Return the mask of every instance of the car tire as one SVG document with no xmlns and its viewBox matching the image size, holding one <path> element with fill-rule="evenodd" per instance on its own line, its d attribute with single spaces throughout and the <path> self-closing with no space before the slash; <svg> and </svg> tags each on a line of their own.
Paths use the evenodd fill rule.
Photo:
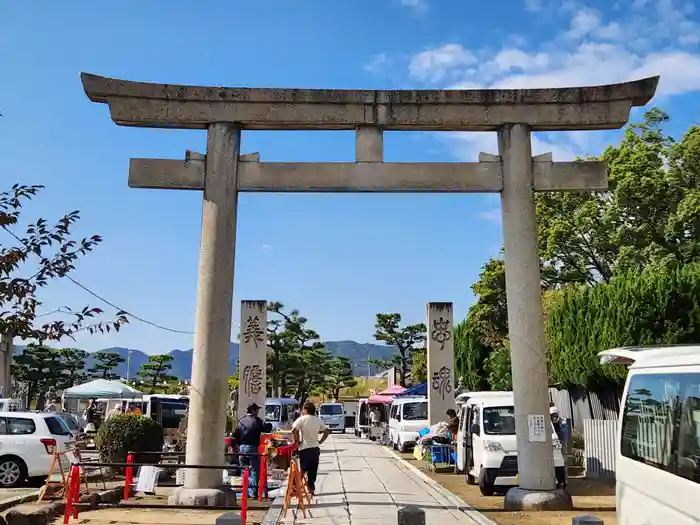
<svg viewBox="0 0 700 525">
<path fill-rule="evenodd" d="M 493 496 L 495 492 L 495 487 L 493 483 L 487 483 L 485 474 L 482 469 L 481 475 L 479 479 L 479 485 L 480 491 L 483 496 Z"/>
<path fill-rule="evenodd" d="M 398 451 L 401 453 L 405 453 L 408 451 L 407 446 L 403 443 L 399 442 L 398 447 Z"/>
<path fill-rule="evenodd" d="M 477 484 L 477 481 L 475 477 L 467 472 L 466 477 L 466 484 L 469 485 L 473 486 Z"/>
<path fill-rule="evenodd" d="M 20 458 L 16 456 L 7 456 L 0 457 L 0 487 L 7 488 L 17 487 L 25 481 L 27 477 L 27 467 L 24 461 Z"/>
</svg>

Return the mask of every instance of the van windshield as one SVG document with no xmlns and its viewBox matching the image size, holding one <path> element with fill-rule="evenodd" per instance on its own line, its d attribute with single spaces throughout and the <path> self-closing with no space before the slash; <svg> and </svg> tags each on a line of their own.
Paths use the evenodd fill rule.
<svg viewBox="0 0 700 525">
<path fill-rule="evenodd" d="M 486 434 L 497 435 L 515 435 L 515 424 L 514 407 L 510 406 L 505 407 L 485 407 L 483 410 L 483 429 Z"/>
<path fill-rule="evenodd" d="M 279 405 L 266 405 L 265 408 L 265 418 L 264 418 L 266 422 L 280 422 L 281 406 Z"/>
<path fill-rule="evenodd" d="M 428 420 L 428 407 L 427 402 L 411 402 L 403 405 L 403 420 Z"/>
<path fill-rule="evenodd" d="M 321 405 L 320 410 L 320 415 L 342 415 L 343 411 L 342 405 Z"/>
</svg>

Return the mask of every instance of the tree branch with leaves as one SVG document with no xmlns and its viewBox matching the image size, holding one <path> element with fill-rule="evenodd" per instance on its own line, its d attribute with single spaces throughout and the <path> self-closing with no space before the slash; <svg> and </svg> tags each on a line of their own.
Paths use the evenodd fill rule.
<svg viewBox="0 0 700 525">
<path fill-rule="evenodd" d="M 0 331 L 21 339 L 37 341 L 41 344 L 46 341 L 58 341 L 66 337 L 73 338 L 76 333 L 82 331 L 106 333 L 118 329 L 129 321 L 124 311 L 117 312 L 115 320 L 100 322 L 92 322 L 103 310 L 87 306 L 79 310 L 74 310 L 64 306 L 59 310 L 69 316 L 71 320 L 57 320 L 39 325 L 37 310 L 42 304 L 37 295 L 39 289 L 46 287 L 53 279 L 70 278 L 69 274 L 74 270 L 79 259 L 94 249 L 102 240 L 98 234 L 78 241 L 72 239 L 72 229 L 81 217 L 78 211 L 69 212 L 52 225 L 44 217 L 28 224 L 22 233 L 17 233 L 23 204 L 35 197 L 43 187 L 39 185 L 26 185 L 14 184 L 9 191 L 0 192 L 0 226 L 13 242 L 0 245 Z"/>
<path fill-rule="evenodd" d="M 424 347 L 426 336 L 426 327 L 424 323 L 420 323 L 401 327 L 401 313 L 378 313 L 376 317 L 375 332 L 374 338 L 396 348 L 397 352 L 389 363 L 375 360 L 369 360 L 374 364 L 383 368 L 396 367 L 399 374 L 399 384 L 405 388 L 411 371 L 412 361 L 412 354 L 415 349 Z"/>
</svg>

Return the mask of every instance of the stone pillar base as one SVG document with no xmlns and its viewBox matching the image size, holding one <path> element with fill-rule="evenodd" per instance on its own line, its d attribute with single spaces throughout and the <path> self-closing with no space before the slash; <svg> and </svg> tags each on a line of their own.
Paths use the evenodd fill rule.
<svg viewBox="0 0 700 525">
<path fill-rule="evenodd" d="M 206 507 L 235 507 L 237 502 L 235 491 L 227 487 L 215 488 L 192 489 L 184 487 L 177 487 L 169 497 L 168 502 L 171 505 L 176 505 Z"/>
<path fill-rule="evenodd" d="M 523 510 L 571 510 L 573 507 L 572 499 L 569 493 L 564 490 L 560 489 L 549 491 L 534 491 L 523 489 L 518 487 L 514 487 L 507 491 L 504 502 L 504 510 L 508 511 Z"/>
</svg>

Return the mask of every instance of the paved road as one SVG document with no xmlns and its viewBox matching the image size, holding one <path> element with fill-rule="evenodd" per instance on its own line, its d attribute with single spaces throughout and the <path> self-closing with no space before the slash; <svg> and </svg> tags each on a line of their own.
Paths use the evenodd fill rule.
<svg viewBox="0 0 700 525">
<path fill-rule="evenodd" d="M 476 523 L 465 513 L 458 509 L 449 493 L 420 475 L 382 446 L 347 435 L 331 436 L 322 447 L 320 471 L 317 483 L 317 496 L 307 510 L 307 518 L 303 518 L 301 511 L 295 518 L 292 508 L 280 523 L 286 525 L 325 524 L 342 525 L 395 525 L 397 521 L 397 511 L 400 506 L 415 505 L 426 510 L 426 524 L 448 523 L 452 525 L 472 525 Z"/>
<path fill-rule="evenodd" d="M 38 482 L 34 482 L 25 486 L 17 488 L 5 489 L 0 489 L 0 503 L 6 500 L 17 497 L 22 496 L 26 496 L 33 493 L 38 491 L 42 485 L 40 481 Z"/>
</svg>

